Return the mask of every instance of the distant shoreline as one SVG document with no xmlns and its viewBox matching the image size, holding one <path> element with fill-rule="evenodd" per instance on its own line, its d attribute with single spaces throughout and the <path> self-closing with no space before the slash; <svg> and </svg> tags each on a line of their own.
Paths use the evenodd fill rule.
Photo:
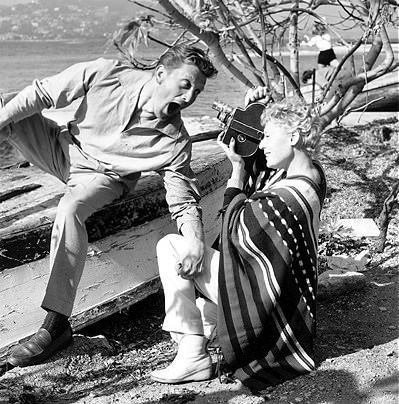
<svg viewBox="0 0 399 404">
<path fill-rule="evenodd" d="M 0 39 L 3 43 L 6 42 L 12 43 L 15 42 L 21 43 L 26 42 L 39 42 L 46 43 L 44 42 L 57 43 L 57 42 L 64 43 L 73 43 L 96 42 L 106 42 L 110 40 L 111 36 L 110 37 L 96 38 L 76 38 L 52 39 L 2 39 L 0 36 Z M 302 53 L 307 54 L 310 52 L 314 53 L 318 53 L 318 50 L 311 50 L 313 47 L 305 45 L 300 47 Z M 332 44 L 335 51 L 340 53 L 344 53 L 347 47 L 343 45 L 336 45 Z M 399 52 L 399 42 L 392 41 L 391 45 L 395 52 Z M 372 46 L 368 42 L 367 44 L 361 45 L 359 49 L 368 49 Z M 288 49 L 284 49 L 283 53 L 290 51 Z"/>
<path fill-rule="evenodd" d="M 95 38 L 73 39 L 21 39 L 1 39 L 0 37 L 1 42 L 6 43 L 16 43 L 14 42 L 20 43 L 39 42 L 43 43 L 47 42 L 52 43 L 75 43 L 80 44 L 78 43 L 93 42 L 106 42 L 110 40 L 110 38 Z"/>
</svg>

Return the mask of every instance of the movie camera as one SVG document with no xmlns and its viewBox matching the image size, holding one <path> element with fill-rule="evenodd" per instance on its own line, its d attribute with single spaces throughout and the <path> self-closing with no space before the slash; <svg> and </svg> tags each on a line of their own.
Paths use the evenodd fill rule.
<svg viewBox="0 0 399 404">
<path fill-rule="evenodd" d="M 217 119 L 221 121 L 224 126 L 221 139 L 224 143 L 228 145 L 232 137 L 235 139 L 235 149 L 236 153 L 244 157 L 249 157 L 255 153 L 263 136 L 263 128 L 260 121 L 260 118 L 266 106 L 265 104 L 258 102 L 251 103 L 244 109 L 238 107 L 234 108 L 227 104 L 221 102 L 215 101 L 212 106 L 212 108 L 218 111 Z"/>
</svg>

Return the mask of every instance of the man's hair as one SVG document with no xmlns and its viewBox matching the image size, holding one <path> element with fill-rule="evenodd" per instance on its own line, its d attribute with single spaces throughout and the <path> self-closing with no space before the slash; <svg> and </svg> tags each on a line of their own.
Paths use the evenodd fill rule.
<svg viewBox="0 0 399 404">
<path fill-rule="evenodd" d="M 157 66 L 162 65 L 169 69 L 179 68 L 182 64 L 191 64 L 196 65 L 206 78 L 212 77 L 216 75 L 217 71 L 213 64 L 207 55 L 202 49 L 193 46 L 181 44 L 180 45 L 176 45 L 170 48 L 164 53 L 160 57 Z"/>
<path fill-rule="evenodd" d="M 304 101 L 297 97 L 287 97 L 280 101 L 272 104 L 266 108 L 261 117 L 261 124 L 264 126 L 271 121 L 275 122 L 287 128 L 291 132 L 298 132 L 300 139 L 299 143 L 296 147 L 311 152 L 315 149 L 320 139 L 321 134 L 320 131 L 319 118 L 316 116 L 312 116 L 309 106 Z"/>
</svg>

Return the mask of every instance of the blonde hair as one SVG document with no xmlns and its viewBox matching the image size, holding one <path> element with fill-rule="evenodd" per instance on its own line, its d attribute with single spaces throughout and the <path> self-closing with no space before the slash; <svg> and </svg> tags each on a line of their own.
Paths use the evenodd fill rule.
<svg viewBox="0 0 399 404">
<path fill-rule="evenodd" d="M 280 101 L 272 104 L 263 111 L 261 118 L 261 123 L 264 127 L 268 122 L 272 121 L 287 128 L 291 133 L 298 132 L 300 140 L 296 146 L 300 149 L 306 150 L 307 152 L 312 153 L 316 147 L 320 139 L 320 129 L 318 115 L 312 115 L 309 107 L 304 101 L 297 97 L 287 97 Z"/>
</svg>

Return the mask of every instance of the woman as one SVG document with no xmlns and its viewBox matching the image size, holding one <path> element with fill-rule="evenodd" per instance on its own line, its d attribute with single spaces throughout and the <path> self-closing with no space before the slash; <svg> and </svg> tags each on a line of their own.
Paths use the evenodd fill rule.
<svg viewBox="0 0 399 404">
<path fill-rule="evenodd" d="M 302 44 L 310 46 L 315 46 L 319 49 L 318 62 L 318 68 L 320 69 L 331 66 L 334 67 L 338 66 L 338 61 L 335 53 L 332 47 L 331 41 L 331 37 L 326 28 L 324 24 L 318 23 L 316 22 L 312 31 L 313 37 L 309 39 L 308 35 L 304 35 L 305 41 L 302 41 Z"/>
<path fill-rule="evenodd" d="M 225 359 L 238 378 L 251 388 L 263 388 L 314 370 L 313 347 L 315 323 L 317 272 L 317 244 L 319 217 L 326 189 L 325 177 L 321 166 L 309 157 L 319 138 L 317 126 L 300 100 L 292 98 L 274 104 L 266 109 L 261 118 L 264 128 L 264 136 L 259 145 L 267 160 L 267 166 L 275 171 L 265 184 L 248 198 L 243 190 L 247 176 L 244 161 L 234 150 L 234 140 L 228 146 L 219 141 L 232 165 L 232 173 L 227 185 L 219 251 L 207 248 L 201 272 L 194 274 L 184 270 L 185 239 L 178 235 L 168 235 L 159 242 L 157 248 L 159 269 L 165 295 L 165 319 L 163 327 L 179 345 L 177 355 L 168 368 L 152 372 L 152 379 L 166 384 L 209 379 L 212 375 L 212 363 L 206 348 L 207 340 L 216 324 L 218 339 Z M 264 89 L 257 88 L 249 97 L 253 102 Z M 196 291 L 204 297 L 196 302 Z"/>
</svg>

